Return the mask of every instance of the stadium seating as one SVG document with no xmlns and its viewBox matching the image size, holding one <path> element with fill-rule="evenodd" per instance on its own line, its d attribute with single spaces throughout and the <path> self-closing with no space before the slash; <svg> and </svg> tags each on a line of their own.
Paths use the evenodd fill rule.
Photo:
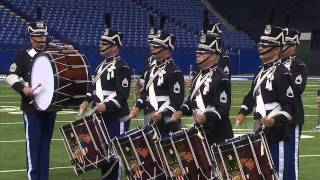
<svg viewBox="0 0 320 180">
<path fill-rule="evenodd" d="M 202 11 L 205 7 L 199 0 L 164 0 L 160 1 L 156 0 L 110 0 L 106 1 L 94 0 L 86 0 L 82 1 L 72 0 L 67 1 L 57 0 L 58 1 L 43 0 L 39 1 L 29 0 L 22 1 L 18 0 L 4 0 L 0 9 L 0 39 L 3 43 L 0 46 L 1 49 L 15 49 L 24 48 L 27 37 L 26 32 L 26 22 L 23 20 L 31 21 L 35 19 L 35 12 L 37 7 L 40 6 L 44 8 L 44 20 L 48 23 L 49 33 L 54 38 L 73 44 L 78 48 L 88 51 L 92 51 L 97 50 L 101 34 L 104 30 L 104 25 L 103 14 L 107 12 L 111 13 L 114 28 L 124 33 L 124 48 L 131 50 L 142 51 L 146 49 L 148 45 L 146 39 L 149 28 L 148 17 L 150 13 L 161 15 L 165 15 L 169 18 L 166 26 L 167 30 L 176 35 L 177 39 L 176 49 L 181 52 L 196 48 L 202 21 Z M 221 26 L 224 34 L 225 44 L 235 48 L 251 48 L 255 46 L 255 42 L 245 33 L 241 31 L 230 31 L 226 26 Z M 211 13 L 210 19 L 215 22 L 219 22 L 218 18 Z"/>
</svg>

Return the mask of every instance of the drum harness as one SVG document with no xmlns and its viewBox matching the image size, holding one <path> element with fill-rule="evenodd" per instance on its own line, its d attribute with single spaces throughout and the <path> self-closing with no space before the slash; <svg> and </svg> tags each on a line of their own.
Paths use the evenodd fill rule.
<svg viewBox="0 0 320 180">
<path fill-rule="evenodd" d="M 110 62 L 106 63 L 105 62 L 101 63 L 100 67 L 98 68 L 98 72 L 92 83 L 95 84 L 96 84 L 96 94 L 100 100 L 102 102 L 106 102 L 110 100 L 116 96 L 117 94 L 115 91 L 110 94 L 107 98 L 103 99 L 103 93 L 101 83 L 101 75 L 107 70 L 108 70 L 108 74 L 107 79 L 110 79 L 114 77 L 114 70 L 116 69 L 115 64 L 118 59 L 119 61 L 119 57 L 116 57 L 115 59 Z M 119 161 L 117 160 L 115 161 L 113 161 L 109 169 L 101 178 L 102 179 L 108 176 L 111 172 L 113 168 L 116 164 Z M 94 109 L 89 112 L 91 114 L 95 112 L 96 110 Z M 99 139 L 103 139 L 102 138 L 99 132 L 98 135 Z M 103 143 L 103 150 L 106 151 L 105 146 Z M 102 68 L 104 64 L 106 64 L 104 68 Z M 95 123 L 95 128 L 97 128 L 96 125 Z"/>
</svg>

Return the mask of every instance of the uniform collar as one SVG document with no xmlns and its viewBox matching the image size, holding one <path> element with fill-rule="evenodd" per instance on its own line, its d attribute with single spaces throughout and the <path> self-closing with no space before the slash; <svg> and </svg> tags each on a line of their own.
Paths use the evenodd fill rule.
<svg viewBox="0 0 320 180">
<path fill-rule="evenodd" d="M 156 60 L 156 65 L 159 66 L 160 66 L 168 62 L 169 60 L 170 62 L 171 57 L 168 57 L 170 58 L 166 58 L 161 60 Z"/>
<path fill-rule="evenodd" d="M 263 64 L 263 68 L 266 69 L 267 69 L 273 66 L 279 65 L 281 63 L 281 59 L 276 59 L 274 60 L 273 60 L 269 62 Z"/>
<path fill-rule="evenodd" d="M 215 65 L 213 65 L 204 69 L 203 69 L 199 71 L 203 74 L 205 74 L 213 70 L 216 70 L 218 66 L 216 63 Z"/>
<path fill-rule="evenodd" d="M 292 55 L 294 56 L 288 56 L 281 59 L 281 62 L 284 63 L 290 60 L 294 60 L 296 56 Z"/>
<path fill-rule="evenodd" d="M 109 63 L 108 62 L 119 60 L 118 59 L 121 57 L 118 55 L 111 57 L 106 57 L 105 59 L 105 63 Z"/>
</svg>

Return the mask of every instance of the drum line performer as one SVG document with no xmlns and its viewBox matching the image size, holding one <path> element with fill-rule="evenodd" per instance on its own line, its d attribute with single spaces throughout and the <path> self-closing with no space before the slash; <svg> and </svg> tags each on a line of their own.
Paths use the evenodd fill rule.
<svg viewBox="0 0 320 180">
<path fill-rule="evenodd" d="M 290 140 L 284 142 L 285 152 L 290 151 L 295 153 L 290 153 L 292 156 L 285 159 L 285 168 L 284 173 L 288 174 L 287 177 L 292 177 L 292 179 L 298 179 L 299 171 L 299 146 L 302 128 L 304 121 L 304 110 L 302 100 L 302 95 L 305 89 L 307 81 L 307 69 L 305 63 L 295 55 L 300 44 L 299 37 L 300 37 L 300 33 L 297 29 L 289 28 L 288 27 L 284 29 L 285 43 L 282 50 L 280 55 L 282 64 L 292 73 L 293 89 L 295 94 L 294 113 L 290 122 L 289 120 L 289 128 Z M 289 16 L 287 16 L 286 24 L 287 26 L 289 22 Z"/>
<path fill-rule="evenodd" d="M 220 28 L 221 24 L 219 22 L 217 23 L 212 23 L 208 24 L 207 30 L 207 34 L 211 34 L 211 35 L 215 36 L 220 39 L 220 43 L 221 51 L 219 54 L 220 56 L 218 60 L 218 67 L 222 69 L 225 74 L 227 75 L 229 80 L 231 80 L 231 71 L 230 73 L 231 65 L 231 61 L 230 54 L 231 48 L 229 47 L 224 47 L 223 39 L 222 37 L 223 33 Z M 208 12 L 206 9 L 204 12 L 204 19 L 209 22 L 209 19 Z"/>
<path fill-rule="evenodd" d="M 133 86 L 133 90 L 137 92 L 137 99 L 134 100 L 137 101 L 140 97 L 140 96 L 143 91 L 145 84 L 145 79 L 148 71 L 150 71 L 156 62 L 155 61 L 154 63 L 155 59 L 152 54 L 151 54 L 149 58 L 144 61 L 144 67 L 142 75 L 142 77 L 138 78 L 140 79 L 135 81 L 135 85 Z M 149 16 L 149 20 L 151 28 L 151 29 L 154 28 L 154 16 L 152 15 Z M 136 113 L 135 110 L 139 110 L 132 108 L 134 109 L 131 113 L 131 114 L 129 115 L 137 117 L 134 113 Z M 148 34 L 148 40 L 150 40 L 153 38 L 154 34 Z M 150 118 L 144 118 L 144 124 L 146 124 L 149 122 Z M 148 116 L 147 111 L 144 111 L 144 117 L 146 117 Z M 133 113 L 132 115 L 132 112 L 135 112 Z"/>
<path fill-rule="evenodd" d="M 127 101 L 129 97 L 131 82 L 131 78 L 132 72 L 127 63 L 127 62 L 122 59 L 119 54 L 123 43 L 123 37 L 122 33 L 111 28 L 111 19 L 109 14 L 105 14 L 106 29 L 101 37 L 100 44 L 100 55 L 104 57 L 103 59 L 96 69 L 96 75 L 91 89 L 87 94 L 85 101 L 82 102 L 80 106 L 80 111 L 82 112 L 86 110 L 91 101 L 94 110 L 101 113 L 106 125 L 110 138 L 114 138 L 115 136 L 119 136 L 129 129 L 131 119 L 126 118 L 129 114 L 129 110 Z M 114 167 L 109 167 L 112 163 L 101 166 L 101 168 L 103 179 L 111 179 L 115 180 L 121 178 L 121 170 L 118 163 Z M 109 175 L 105 174 L 111 168 L 113 169 Z"/>
<path fill-rule="evenodd" d="M 263 34 L 261 35 L 258 48 L 259 48 L 259 55 L 263 64 L 259 69 L 257 74 L 255 74 L 250 91 L 245 97 L 240 109 L 239 114 L 236 118 L 236 123 L 239 124 L 245 120 L 245 117 L 253 111 L 255 123 L 254 130 L 259 131 L 263 129 L 265 133 L 274 163 L 280 179 L 290 179 L 292 180 L 294 175 L 290 175 L 284 171 L 286 171 L 285 167 L 289 166 L 289 164 L 285 164 L 285 159 L 292 156 L 292 151 L 285 151 L 285 144 L 289 139 L 288 125 L 292 120 L 294 109 L 294 104 L 295 94 L 292 82 L 292 75 L 288 69 L 282 64 L 281 65 L 280 53 L 284 43 L 284 33 L 282 28 L 272 26 L 271 23 L 266 26 Z"/>
<path fill-rule="evenodd" d="M 33 98 L 36 94 L 34 93 L 36 89 L 32 89 L 30 83 L 31 73 L 34 57 L 39 53 L 45 52 L 47 48 L 47 35 L 48 37 L 47 24 L 42 19 L 42 8 L 37 8 L 37 19 L 33 22 L 29 22 L 27 26 L 30 41 L 32 48 L 18 53 L 14 59 L 7 74 L 6 80 L 10 87 L 12 87 L 15 91 L 21 95 L 21 105 L 20 107 L 23 112 L 24 126 L 25 130 L 26 142 L 27 179 L 31 180 L 47 180 L 49 177 L 49 167 L 50 145 L 56 117 L 56 111 L 40 111 L 31 103 Z M 74 50 L 71 45 L 64 45 L 62 49 Z M 41 87 L 40 83 L 37 87 Z"/>
<path fill-rule="evenodd" d="M 221 25 L 221 23 L 209 23 L 208 26 L 207 34 L 213 34 L 211 35 L 216 36 L 221 39 L 220 40 L 221 51 L 220 56 L 218 62 L 218 67 L 222 69 L 227 76 L 228 76 L 229 80 L 231 80 L 231 60 L 230 56 L 231 52 L 231 47 L 224 47 L 223 38 L 222 36 L 223 34 L 220 27 Z M 196 76 L 192 75 L 197 72 L 195 71 L 191 68 L 190 72 L 192 72 L 188 79 L 185 80 L 187 87 L 191 87 L 193 79 Z M 204 12 L 204 18 L 209 22 L 208 12 L 206 9 Z"/>
<path fill-rule="evenodd" d="M 176 40 L 175 36 L 164 29 L 165 19 L 163 15 L 160 20 L 160 26 L 159 30 L 154 27 L 154 22 L 151 22 L 151 28 L 148 37 L 148 41 L 150 44 L 150 49 L 152 57 L 146 62 L 143 79 L 144 79 L 144 86 L 139 98 L 136 102 L 134 107 L 130 113 L 130 117 L 136 117 L 141 109 L 143 109 L 145 113 L 145 122 L 149 122 L 151 121 L 156 123 L 162 137 L 168 136 L 170 132 L 174 132 L 180 129 L 180 119 L 172 119 L 172 113 L 173 113 L 179 110 L 182 104 L 184 96 L 184 81 L 182 72 L 171 57 Z"/>
<path fill-rule="evenodd" d="M 196 63 L 200 70 L 194 79 L 188 96 L 180 111 L 173 114 L 174 118 L 179 118 L 182 114 L 189 116 L 193 115 L 196 126 L 203 126 L 209 144 L 222 142 L 226 139 L 229 139 L 233 137 L 232 127 L 229 118 L 229 113 L 231 102 L 231 84 L 228 77 L 219 66 L 218 64 L 221 52 L 221 37 L 209 32 L 213 29 L 208 30 L 209 24 L 209 20 L 205 13 L 203 25 L 203 30 L 196 53 Z"/>
</svg>

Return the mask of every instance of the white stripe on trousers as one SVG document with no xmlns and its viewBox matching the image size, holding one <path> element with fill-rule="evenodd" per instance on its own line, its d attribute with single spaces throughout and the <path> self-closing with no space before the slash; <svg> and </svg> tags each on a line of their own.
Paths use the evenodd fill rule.
<svg viewBox="0 0 320 180">
<path fill-rule="evenodd" d="M 118 180 L 121 180 L 121 167 L 122 165 L 120 160 L 119 160 L 118 175 Z M 124 133 L 124 122 L 120 122 L 120 135 Z"/>
<path fill-rule="evenodd" d="M 278 173 L 279 175 L 279 180 L 283 180 L 284 168 L 284 141 L 280 141 L 279 144 L 279 168 L 278 167 L 279 171 Z"/>
<path fill-rule="evenodd" d="M 295 163 L 294 161 L 295 165 L 295 179 L 298 180 L 298 171 L 299 167 L 297 166 L 299 166 L 298 161 L 299 163 L 299 144 L 300 138 L 300 134 L 299 132 L 300 128 L 299 126 L 301 125 L 296 125 L 295 130 Z"/>
<path fill-rule="evenodd" d="M 24 114 L 24 118 L 26 125 L 25 136 L 26 134 L 26 140 L 27 150 L 26 148 L 27 153 L 28 169 L 28 179 L 31 180 L 31 173 L 30 175 L 32 168 L 31 156 L 30 151 L 29 137 L 28 133 L 29 135 L 29 131 L 28 127 L 29 129 L 28 119 L 26 114 Z"/>
</svg>

